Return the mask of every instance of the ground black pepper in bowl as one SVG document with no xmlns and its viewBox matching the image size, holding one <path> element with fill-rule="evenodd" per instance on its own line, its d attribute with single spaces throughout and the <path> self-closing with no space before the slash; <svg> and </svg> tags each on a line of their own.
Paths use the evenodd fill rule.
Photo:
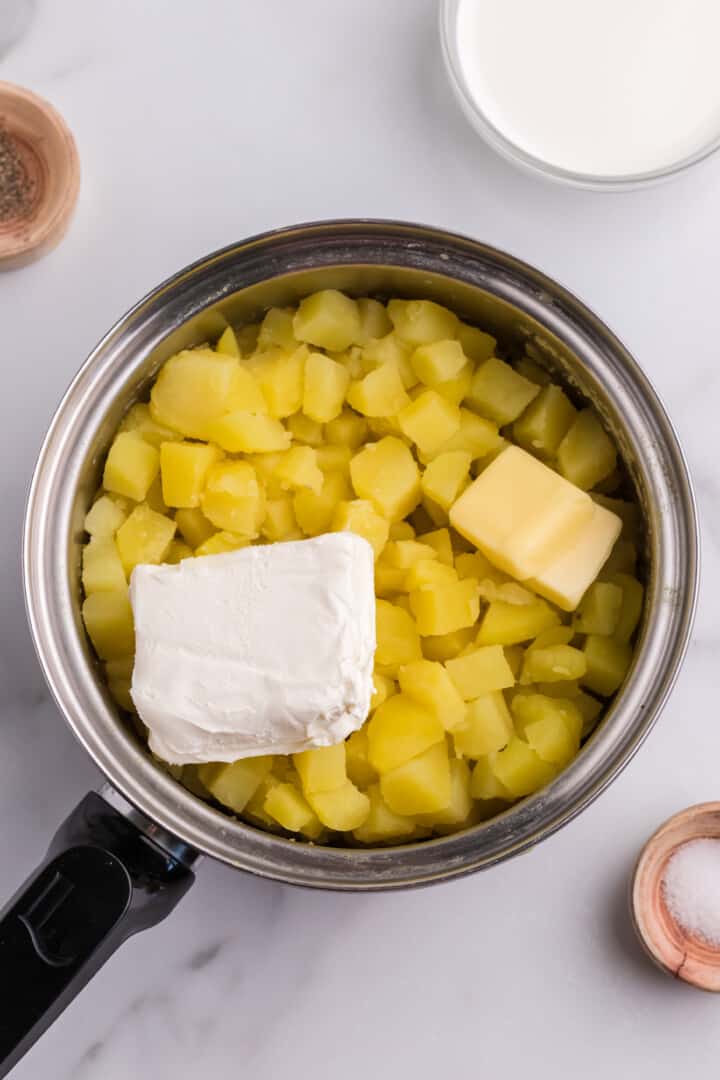
<svg viewBox="0 0 720 1080">
<path fill-rule="evenodd" d="M 33 209 L 37 195 L 37 182 L 28 171 L 17 141 L 6 129 L 0 127 L 0 225 L 28 217 Z"/>
</svg>

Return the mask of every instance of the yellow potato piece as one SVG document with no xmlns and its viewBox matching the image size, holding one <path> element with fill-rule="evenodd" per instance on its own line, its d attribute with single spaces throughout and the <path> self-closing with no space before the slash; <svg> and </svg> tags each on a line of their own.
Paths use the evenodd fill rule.
<svg viewBox="0 0 720 1080">
<path fill-rule="evenodd" d="M 406 445 L 394 436 L 386 436 L 376 443 L 369 443 L 353 457 L 350 463 L 350 474 L 353 486 L 358 497 L 372 501 L 389 521 L 398 521 L 410 514 L 420 501 L 420 476 L 418 467 Z"/>
<path fill-rule="evenodd" d="M 462 451 L 451 451 L 440 454 L 429 463 L 422 476 L 421 483 L 423 494 L 447 512 L 470 481 L 469 471 L 472 458 L 470 452 Z"/>
<path fill-rule="evenodd" d="M 503 786 L 516 798 L 523 797 L 538 791 L 552 781 L 557 774 L 557 767 L 545 761 L 525 742 L 520 738 L 512 737 L 506 748 L 489 756 L 491 770 Z"/>
<path fill-rule="evenodd" d="M 434 715 L 447 731 L 453 731 L 465 723 L 466 706 L 463 700 L 442 664 L 423 659 L 408 663 L 401 667 L 398 674 L 400 689 L 405 696 L 415 701 Z"/>
<path fill-rule="evenodd" d="M 290 446 L 291 436 L 279 420 L 270 416 L 239 410 L 227 414 L 207 425 L 208 437 L 224 449 L 232 453 L 264 453 L 284 450 Z"/>
<path fill-rule="evenodd" d="M 331 746 L 315 748 L 292 755 L 293 762 L 299 776 L 305 795 L 336 790 L 344 785 L 347 779 L 346 770 L 346 751 L 345 742 Z"/>
<path fill-rule="evenodd" d="M 514 686 L 515 679 L 509 666 L 502 647 L 498 645 L 476 648 L 464 655 L 447 660 L 445 666 L 454 684 L 465 701 L 470 701 L 487 694 Z"/>
<path fill-rule="evenodd" d="M 385 600 L 378 600 L 376 604 L 376 627 L 377 645 L 375 659 L 379 673 L 394 676 L 400 667 L 414 660 L 423 658 L 416 624 L 411 615 L 400 607 Z"/>
<path fill-rule="evenodd" d="M 391 299 L 387 306 L 387 312 L 398 336 L 410 344 L 417 346 L 443 339 L 455 338 L 460 328 L 458 317 L 446 308 L 432 301 L 424 300 L 409 300 Z"/>
<path fill-rule="evenodd" d="M 392 417 L 411 402 L 410 401 L 397 368 L 391 364 L 386 364 L 372 371 L 362 379 L 351 383 L 347 391 L 347 401 L 351 407 L 366 417 Z"/>
<path fill-rule="evenodd" d="M 303 407 L 305 368 L 308 353 L 307 346 L 302 346 L 291 352 L 286 352 L 279 349 L 260 355 L 254 374 L 261 388 L 270 416 L 281 419 L 292 415 Z"/>
<path fill-rule="evenodd" d="M 346 407 L 340 414 L 326 424 L 325 429 L 325 436 L 328 444 L 341 446 L 356 450 L 366 441 L 368 432 L 368 425 L 366 420 Z"/>
<path fill-rule="evenodd" d="M 242 759 L 232 763 L 211 763 L 199 765 L 198 776 L 201 783 L 217 801 L 237 813 L 242 812 L 251 798 L 271 769 L 273 760 L 272 755 Z"/>
<path fill-rule="evenodd" d="M 410 593 L 410 606 L 416 621 L 419 633 L 423 636 L 434 636 L 447 634 L 474 625 L 477 621 L 479 614 L 479 596 L 477 582 L 473 579 L 466 579 L 462 581 L 424 585 Z"/>
<path fill-rule="evenodd" d="M 84 547 L 82 558 L 82 585 L 86 595 L 96 592 L 118 590 L 125 590 L 127 585 L 125 572 L 115 543 L 112 538 L 93 540 Z"/>
<path fill-rule="evenodd" d="M 306 800 L 294 784 L 286 782 L 277 784 L 270 788 L 265 798 L 263 806 L 266 813 L 288 831 L 299 832 L 308 826 L 315 819 L 315 814 Z"/>
<path fill-rule="evenodd" d="M 444 740 L 445 730 L 435 711 L 429 710 L 405 694 L 401 693 L 392 696 L 379 706 L 368 723 L 368 761 L 381 774 L 393 769 L 412 758 L 424 752 L 431 745 Z"/>
<path fill-rule="evenodd" d="M 154 421 L 177 431 L 187 437 L 202 439 L 210 438 L 207 426 L 228 411 L 231 406 L 231 395 L 239 365 L 235 358 L 204 348 L 180 352 L 168 360 L 161 369 L 151 391 L 150 412 Z"/>
<path fill-rule="evenodd" d="M 351 531 L 367 540 L 373 548 L 375 558 L 379 557 L 387 543 L 389 531 L 389 522 L 376 511 L 372 503 L 366 500 L 348 500 L 340 503 L 334 513 L 331 525 L 332 531 Z"/>
<path fill-rule="evenodd" d="M 127 516 L 128 512 L 128 505 L 125 499 L 115 499 L 108 495 L 101 495 L 94 503 L 86 515 L 84 522 L 84 528 L 93 540 L 111 539 Z"/>
<path fill-rule="evenodd" d="M 392 325 L 383 304 L 376 300 L 367 298 L 357 299 L 357 308 L 360 319 L 360 330 L 356 338 L 358 344 L 364 345 L 373 340 L 383 337 L 391 331 Z"/>
<path fill-rule="evenodd" d="M 495 600 L 490 603 L 482 619 L 476 641 L 478 645 L 510 645 L 528 641 L 547 629 L 556 626 L 560 623 L 560 616 L 545 601 L 531 598 L 531 602 L 526 604 L 509 603 L 501 600 Z"/>
<path fill-rule="evenodd" d="M 284 423 L 287 430 L 295 442 L 302 443 L 317 449 L 323 445 L 325 436 L 323 424 L 313 420 L 302 412 L 298 412 L 287 418 Z"/>
<path fill-rule="evenodd" d="M 307 798 L 322 824 L 331 829 L 338 831 L 352 831 L 358 828 L 367 820 L 370 810 L 370 802 L 367 796 L 359 790 L 348 780 L 343 787 L 336 790 L 312 794 Z"/>
<path fill-rule="evenodd" d="M 379 783 L 368 786 L 367 794 L 370 804 L 369 813 L 364 823 L 353 831 L 355 839 L 364 844 L 385 843 L 408 837 L 415 831 L 415 825 L 412 819 L 399 815 L 392 811 L 382 797 Z"/>
<path fill-rule="evenodd" d="M 99 658 L 107 660 L 123 657 L 134 652 L 134 631 L 132 611 L 126 590 L 94 592 L 86 598 L 82 607 L 82 616 L 86 629 Z"/>
<path fill-rule="evenodd" d="M 414 400 L 398 411 L 398 422 L 402 431 L 418 448 L 424 454 L 436 454 L 460 428 L 460 409 L 434 390 L 429 389 L 424 391 Z"/>
<path fill-rule="evenodd" d="M 158 450 L 135 432 L 121 432 L 115 438 L 108 453 L 103 474 L 103 484 L 106 490 L 132 499 L 138 502 L 144 499 L 159 471 L 160 461 Z"/>
<path fill-rule="evenodd" d="M 173 441 L 162 443 L 160 447 L 160 470 L 163 500 L 168 507 L 191 509 L 199 507 L 200 499 L 210 467 L 222 456 L 215 446 L 205 444 Z"/>
<path fill-rule="evenodd" d="M 337 290 L 329 289 L 312 294 L 301 302 L 292 322 L 295 336 L 298 340 L 333 351 L 339 351 L 347 348 L 361 338 L 361 316 L 356 302 Z"/>
<path fill-rule="evenodd" d="M 227 531 L 218 531 L 212 535 L 195 549 L 194 553 L 195 557 L 203 557 L 218 554 L 222 554 L 241 549 L 250 543 L 250 538 Z"/>
<path fill-rule="evenodd" d="M 185 541 L 194 549 L 207 540 L 214 534 L 215 528 L 199 509 L 179 509 L 175 515 L 177 527 Z"/>
<path fill-rule="evenodd" d="M 265 509 L 265 515 L 261 528 L 261 535 L 271 542 L 276 542 L 301 539 L 302 535 L 296 520 L 292 495 L 285 495 L 278 498 L 266 500 Z"/>
<path fill-rule="evenodd" d="M 632 650 L 628 644 L 612 638 L 589 634 L 582 649 L 586 662 L 586 670 L 581 679 L 582 684 L 592 691 L 604 697 L 609 697 L 618 690 L 626 675 L 632 659 Z"/>
<path fill-rule="evenodd" d="M 325 423 L 334 419 L 341 413 L 350 378 L 350 374 L 344 365 L 320 353 L 310 352 L 306 359 L 303 410 L 304 414 L 319 423 Z"/>
<path fill-rule="evenodd" d="M 122 432 L 132 431 L 139 435 L 147 442 L 159 449 L 161 443 L 178 439 L 182 437 L 178 432 L 162 424 L 156 422 L 151 415 L 149 403 L 136 403 L 127 411 L 117 431 Z"/>
<path fill-rule="evenodd" d="M 417 347 L 411 357 L 411 364 L 419 380 L 427 386 L 437 388 L 442 384 L 457 377 L 467 363 L 467 359 L 458 340 L 447 339 L 434 342 Z"/>
<path fill-rule="evenodd" d="M 325 474 L 322 489 L 318 494 L 308 490 L 299 491 L 294 495 L 293 503 L 296 519 L 305 536 L 315 536 L 330 530 L 332 521 L 339 505 L 353 497 L 349 481 L 342 472 L 334 471 Z"/>
<path fill-rule="evenodd" d="M 295 335 L 293 327 L 295 311 L 291 308 L 283 308 L 273 307 L 268 310 L 260 324 L 257 341 L 257 347 L 259 351 L 268 351 L 276 347 L 288 351 L 292 351 L 297 348 L 298 340 Z"/>
<path fill-rule="evenodd" d="M 444 808 L 430 813 L 419 814 L 416 819 L 420 824 L 436 827 L 458 827 L 469 823 L 473 809 L 473 802 L 470 788 L 471 774 L 468 764 L 464 761 L 452 758 L 449 763 L 450 773 L 450 797 L 448 805 Z"/>
<path fill-rule="evenodd" d="M 135 566 L 141 563 L 158 564 L 164 560 L 176 530 L 176 523 L 171 519 L 155 512 L 145 504 L 140 504 L 132 512 L 117 532 L 115 542 L 125 573 L 129 576 Z"/>
<path fill-rule="evenodd" d="M 612 441 L 603 428 L 594 411 L 588 408 L 580 411 L 559 446 L 557 453 L 558 466 L 562 475 L 582 489 L 588 490 L 612 473 L 617 464 L 617 452 Z"/>
<path fill-rule="evenodd" d="M 490 357 L 477 368 L 468 397 L 469 404 L 481 414 L 503 426 L 517 419 L 520 415 L 539 393 L 539 387 L 514 370 L 510 365 L 496 357 Z"/>
<path fill-rule="evenodd" d="M 310 446 L 294 446 L 281 454 L 273 471 L 273 475 L 282 490 L 286 491 L 307 489 L 317 494 L 321 492 L 324 482 L 324 477 L 317 463 L 317 451 Z"/>
<path fill-rule="evenodd" d="M 369 761 L 368 752 L 369 744 L 367 730 L 367 724 L 364 727 L 350 735 L 345 744 L 346 750 L 346 767 L 348 779 L 357 787 L 363 790 L 376 781 L 378 774 Z"/>
<path fill-rule="evenodd" d="M 228 461 L 213 465 L 208 472 L 205 490 L 201 498 L 202 513 L 219 529 L 251 538 L 257 537 L 264 514 L 265 499 L 254 468 L 249 463 L 240 461 Z"/>
<path fill-rule="evenodd" d="M 423 753 L 381 775 L 380 788 L 383 799 L 392 811 L 403 816 L 434 813 L 449 807 L 451 798 L 451 783 L 450 764 L 446 744 L 444 740 L 433 745 Z"/>
<path fill-rule="evenodd" d="M 223 332 L 216 344 L 215 348 L 216 352 L 236 358 L 240 358 L 241 352 L 235 333 L 232 327 L 228 326 Z"/>
<path fill-rule="evenodd" d="M 513 734 L 513 722 L 502 692 L 495 691 L 475 699 L 467 704 L 463 723 L 454 729 L 453 734 L 455 748 L 458 755 L 476 759 L 501 749 L 507 745 Z"/>
<path fill-rule="evenodd" d="M 550 384 L 542 389 L 513 426 L 512 433 L 513 440 L 519 445 L 530 452 L 546 459 L 554 457 L 562 440 L 572 424 L 577 414 L 576 410 L 562 390 L 558 386 Z"/>
</svg>

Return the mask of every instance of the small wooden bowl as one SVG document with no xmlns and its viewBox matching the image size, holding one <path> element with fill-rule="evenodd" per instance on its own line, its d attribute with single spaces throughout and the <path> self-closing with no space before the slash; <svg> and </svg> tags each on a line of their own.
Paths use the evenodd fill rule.
<svg viewBox="0 0 720 1080">
<path fill-rule="evenodd" d="M 640 939 L 651 958 L 662 970 L 694 986 L 707 991 L 720 992 L 720 947 L 716 948 L 703 939 L 679 926 L 668 909 L 663 894 L 662 883 L 668 861 L 677 849 L 689 841 L 704 838 L 720 839 L 720 802 L 709 802 L 688 808 L 668 820 L 651 838 L 642 851 L 634 875 L 631 900 L 634 925 Z"/>
<path fill-rule="evenodd" d="M 61 116 L 49 103 L 24 88 L 5 82 L 0 82 L 0 132 L 9 137 L 17 166 L 23 173 L 28 195 L 19 211 L 0 213 L 0 270 L 17 268 L 43 256 L 58 244 L 67 229 L 79 192 L 80 173 L 79 158 L 73 136 Z M 3 180 L 0 176 L 0 194 Z"/>
</svg>

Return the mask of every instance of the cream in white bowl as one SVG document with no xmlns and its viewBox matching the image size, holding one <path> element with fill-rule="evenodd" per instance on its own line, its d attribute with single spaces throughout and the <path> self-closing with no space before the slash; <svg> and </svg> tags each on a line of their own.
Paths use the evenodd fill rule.
<svg viewBox="0 0 720 1080">
<path fill-rule="evenodd" d="M 449 17 L 446 32 L 455 38 L 449 44 L 467 107 L 474 109 L 490 129 L 523 155 L 554 170 L 600 180 L 650 176 L 665 173 L 704 154 L 720 137 L 720 70 L 716 61 L 720 31 L 720 4 L 715 0 L 462 0 L 452 0 L 446 6 Z"/>
</svg>

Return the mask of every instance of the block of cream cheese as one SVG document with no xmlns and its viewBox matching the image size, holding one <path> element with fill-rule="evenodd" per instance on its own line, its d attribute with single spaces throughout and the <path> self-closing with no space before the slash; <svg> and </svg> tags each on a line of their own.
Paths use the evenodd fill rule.
<svg viewBox="0 0 720 1080">
<path fill-rule="evenodd" d="M 600 505 L 594 504 L 593 516 L 572 545 L 566 548 L 535 577 L 525 582 L 528 586 L 566 611 L 572 611 L 576 609 L 584 593 L 600 572 L 621 532 L 622 522 L 618 516 Z"/>
<path fill-rule="evenodd" d="M 169 763 L 230 762 L 240 758 L 274 753 L 285 754 L 338 743 L 362 725 L 369 712 L 376 641 L 373 550 L 367 541 L 352 533 L 344 531 L 302 541 L 247 547 L 238 551 L 182 561 L 176 565 L 139 565 L 133 572 L 129 591 L 135 620 L 136 648 L 131 694 L 142 721 L 148 726 L 150 750 Z"/>
<path fill-rule="evenodd" d="M 499 568 L 521 581 L 537 576 L 560 551 L 572 546 L 591 520 L 595 504 L 587 494 L 519 447 L 513 445 L 506 448 L 463 493 L 450 510 L 450 522 L 459 533 L 474 544 Z"/>
</svg>

